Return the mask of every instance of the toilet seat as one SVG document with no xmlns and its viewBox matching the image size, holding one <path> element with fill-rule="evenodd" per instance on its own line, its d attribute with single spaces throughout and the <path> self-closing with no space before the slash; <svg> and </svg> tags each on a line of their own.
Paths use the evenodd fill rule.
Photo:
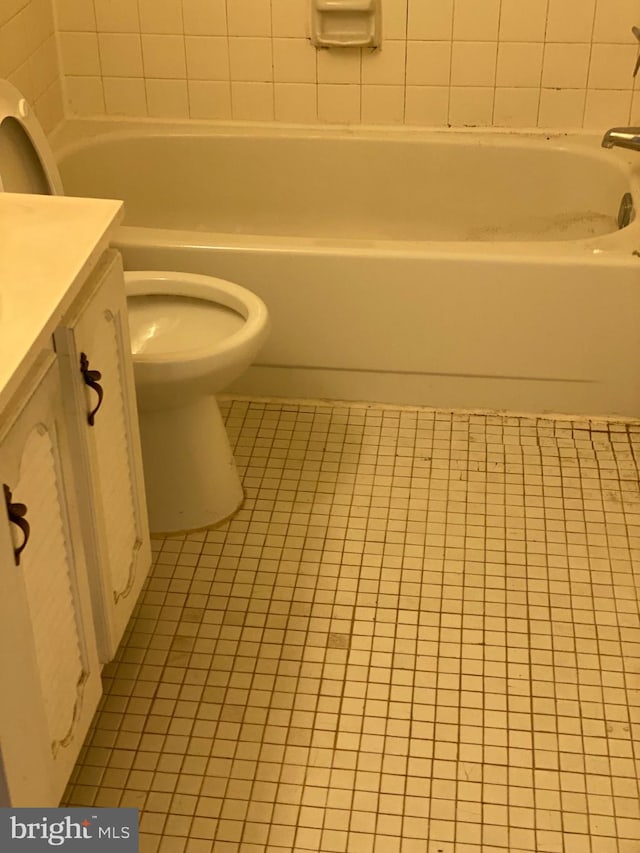
<svg viewBox="0 0 640 853">
<path fill-rule="evenodd" d="M 7 121 L 6 129 L 13 124 L 13 130 L 10 142 L 16 146 L 16 157 L 21 160 L 25 169 L 35 167 L 37 173 L 33 177 L 34 182 L 39 182 L 40 173 L 47 185 L 43 188 L 47 195 L 64 195 L 63 185 L 53 152 L 42 128 L 27 101 L 16 88 L 7 81 L 0 79 L 0 129 Z M 0 191 L 9 189 L 4 183 L 0 168 Z M 3 157 L 0 152 L 0 162 Z"/>
</svg>

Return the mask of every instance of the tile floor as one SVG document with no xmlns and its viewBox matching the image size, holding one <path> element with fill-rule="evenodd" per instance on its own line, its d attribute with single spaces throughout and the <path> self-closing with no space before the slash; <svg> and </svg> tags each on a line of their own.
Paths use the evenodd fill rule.
<svg viewBox="0 0 640 853">
<path fill-rule="evenodd" d="M 640 424 L 558 420 L 359 406 L 229 401 L 224 409 L 246 491 L 245 505 L 232 521 L 211 532 L 156 541 L 156 564 L 118 655 L 105 672 L 106 693 L 66 795 L 67 804 L 140 807 L 143 853 L 224 853 L 228 851 L 376 851 L 410 853 L 639 853 L 640 837 L 637 754 L 640 743 L 640 633 L 636 568 L 640 559 Z"/>
</svg>

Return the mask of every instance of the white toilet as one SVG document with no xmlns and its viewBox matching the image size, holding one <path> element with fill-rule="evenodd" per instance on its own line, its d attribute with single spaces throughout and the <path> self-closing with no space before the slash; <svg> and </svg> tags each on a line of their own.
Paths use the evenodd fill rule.
<svg viewBox="0 0 640 853">
<path fill-rule="evenodd" d="M 256 295 L 238 285 L 217 278 L 173 272 L 137 271 L 125 273 L 129 321 L 140 423 L 147 498 L 151 531 L 168 533 L 193 530 L 213 525 L 232 515 L 243 501 L 243 492 L 215 395 L 250 366 L 268 333 L 269 322 L 266 306 Z M 0 79 L 0 191 L 62 195 L 64 190 L 54 157 L 43 130 L 22 95 L 9 83 Z"/>
<path fill-rule="evenodd" d="M 225 429 L 215 396 L 251 364 L 268 331 L 268 312 L 262 300 L 245 288 L 214 277 L 171 272 L 125 272 L 129 322 L 140 425 L 146 490 L 151 530 L 164 532 L 202 528 L 223 520 L 235 512 L 243 501 L 243 492 Z"/>
</svg>

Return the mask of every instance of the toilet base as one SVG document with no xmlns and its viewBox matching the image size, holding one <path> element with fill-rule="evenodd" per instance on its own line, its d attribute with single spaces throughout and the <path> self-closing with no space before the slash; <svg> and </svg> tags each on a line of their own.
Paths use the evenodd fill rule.
<svg viewBox="0 0 640 853">
<path fill-rule="evenodd" d="M 177 408 L 139 412 L 141 439 L 147 503 L 151 531 L 155 533 L 177 533 L 209 527 L 224 520 L 236 512 L 243 500 L 243 492 L 223 421 L 215 397 L 211 395 L 198 398 L 190 403 Z"/>
</svg>

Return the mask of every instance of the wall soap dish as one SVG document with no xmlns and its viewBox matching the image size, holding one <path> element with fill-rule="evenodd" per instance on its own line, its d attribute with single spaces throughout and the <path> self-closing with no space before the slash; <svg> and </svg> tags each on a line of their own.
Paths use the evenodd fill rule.
<svg viewBox="0 0 640 853">
<path fill-rule="evenodd" d="M 318 47 L 377 47 L 380 43 L 380 23 L 381 13 L 380 0 L 311 0 L 311 42 Z"/>
</svg>

